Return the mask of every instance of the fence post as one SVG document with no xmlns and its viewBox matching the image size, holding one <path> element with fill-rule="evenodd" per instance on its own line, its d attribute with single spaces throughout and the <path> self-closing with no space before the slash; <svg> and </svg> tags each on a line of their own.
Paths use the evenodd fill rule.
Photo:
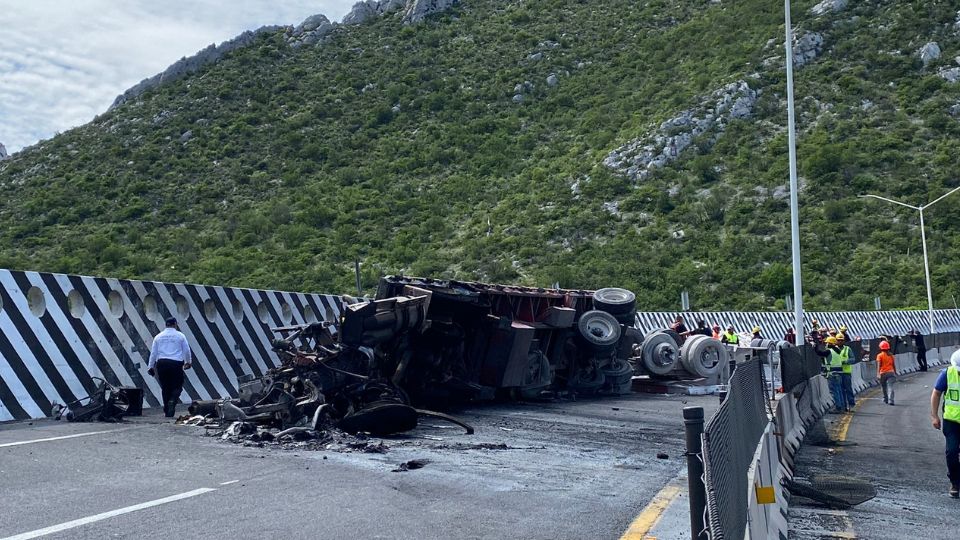
<svg viewBox="0 0 960 540">
<path fill-rule="evenodd" d="M 685 433 L 690 519 L 692 540 L 707 540 L 704 522 L 704 516 L 706 505 L 706 495 L 703 480 L 704 470 L 702 456 L 702 438 L 704 427 L 704 411 L 702 407 L 684 407 L 683 414 L 685 426 Z"/>
</svg>

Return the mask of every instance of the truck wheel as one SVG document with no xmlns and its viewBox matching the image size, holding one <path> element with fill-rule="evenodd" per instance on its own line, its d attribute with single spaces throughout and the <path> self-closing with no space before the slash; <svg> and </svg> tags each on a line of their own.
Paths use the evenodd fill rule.
<svg viewBox="0 0 960 540">
<path fill-rule="evenodd" d="M 532 350 L 528 355 L 528 361 L 527 370 L 524 374 L 523 384 L 519 389 L 519 394 L 522 399 L 535 399 L 539 397 L 541 393 L 549 387 L 553 380 L 553 373 L 552 368 L 545 354 L 539 350 Z"/>
<path fill-rule="evenodd" d="M 661 332 L 670 336 L 674 341 L 677 345 L 679 347 L 684 340 L 679 333 L 672 329 L 668 328 L 659 329 L 653 332 Z"/>
<path fill-rule="evenodd" d="M 568 381 L 568 389 L 581 394 L 595 394 L 604 385 L 605 379 L 604 373 L 596 365 L 594 361 L 587 365 L 579 366 L 573 376 Z"/>
<path fill-rule="evenodd" d="M 645 338 L 641 350 L 642 362 L 643 366 L 648 373 L 655 375 L 666 375 L 673 371 L 678 361 L 679 353 L 677 343 L 672 336 L 660 331 L 649 333 Z"/>
<path fill-rule="evenodd" d="M 582 314 L 578 322 L 578 329 L 581 337 L 594 352 L 600 354 L 612 351 L 621 337 L 621 329 L 620 324 L 613 315 L 599 310 L 593 310 Z"/>
<path fill-rule="evenodd" d="M 603 311 L 613 315 L 626 314 L 635 311 L 636 298 L 634 293 L 628 290 L 620 288 L 604 288 L 597 291 L 593 294 L 594 309 Z"/>
<path fill-rule="evenodd" d="M 698 377 L 708 377 L 717 374 L 722 366 L 730 360 L 729 351 L 719 341 L 707 336 L 697 335 L 687 339 L 680 351 L 681 363 L 685 370 Z"/>
<path fill-rule="evenodd" d="M 619 323 L 624 326 L 632 328 L 636 326 L 636 311 L 631 311 L 627 313 L 618 314 L 614 314 L 614 316 Z"/>
<path fill-rule="evenodd" d="M 632 384 L 633 368 L 625 359 L 619 358 L 615 358 L 611 364 L 601 369 L 605 379 L 604 386 L 600 393 L 612 395 L 622 395 L 631 393 L 632 389 Z"/>
</svg>

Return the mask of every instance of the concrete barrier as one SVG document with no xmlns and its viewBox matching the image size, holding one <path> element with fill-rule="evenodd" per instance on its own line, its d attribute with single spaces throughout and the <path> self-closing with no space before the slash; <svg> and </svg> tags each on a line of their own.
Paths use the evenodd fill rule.
<svg viewBox="0 0 960 540">
<path fill-rule="evenodd" d="M 343 300 L 336 296 L 144 281 L 97 278 L 71 275 L 0 270 L 0 422 L 48 416 L 53 402 L 66 403 L 85 397 L 95 389 L 97 376 L 117 385 L 142 387 L 146 407 L 159 405 L 160 388 L 155 379 L 146 373 L 152 337 L 162 329 L 165 317 L 177 317 L 194 354 L 193 369 L 188 370 L 181 401 L 236 396 L 239 375 L 260 375 L 278 363 L 269 346 L 275 336 L 269 328 L 339 318 Z"/>
<path fill-rule="evenodd" d="M 748 476 L 749 493 L 748 498 L 748 524 L 745 539 L 756 539 L 787 538 L 788 526 L 789 496 L 782 486 L 783 479 L 793 479 L 794 459 L 802 444 L 807 432 L 833 405 L 826 379 L 820 375 L 809 380 L 806 384 L 783 396 L 777 402 L 773 419 L 767 426 L 757 448 Z M 878 384 L 876 362 L 861 362 L 854 366 L 852 382 L 857 393 Z M 928 365 L 935 366 L 946 364 L 958 345 L 934 348 L 927 352 Z M 898 374 L 912 373 L 919 369 L 914 352 L 894 355 Z"/>
</svg>

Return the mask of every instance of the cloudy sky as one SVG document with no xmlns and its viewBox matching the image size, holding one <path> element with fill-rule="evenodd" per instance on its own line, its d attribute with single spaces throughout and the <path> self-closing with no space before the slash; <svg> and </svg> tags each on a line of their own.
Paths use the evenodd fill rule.
<svg viewBox="0 0 960 540">
<path fill-rule="evenodd" d="M 188 56 L 212 43 L 219 43 L 246 30 L 269 24 L 297 24 L 311 14 L 323 13 L 333 20 L 340 20 L 356 0 L 0 0 L 0 142 L 13 152 L 88 121 L 106 109 L 117 95 L 141 80 L 159 72 L 183 56 Z"/>
</svg>

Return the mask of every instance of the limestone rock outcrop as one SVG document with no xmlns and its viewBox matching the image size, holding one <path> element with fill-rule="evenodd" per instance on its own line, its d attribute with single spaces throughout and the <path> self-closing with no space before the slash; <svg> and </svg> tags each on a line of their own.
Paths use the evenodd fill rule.
<svg viewBox="0 0 960 540">
<path fill-rule="evenodd" d="M 612 151 L 603 161 L 606 166 L 634 181 L 644 180 L 656 169 L 661 168 L 674 161 L 698 139 L 702 138 L 711 143 L 725 131 L 728 121 L 751 117 L 760 92 L 751 88 L 746 81 L 741 80 L 724 86 L 703 100 L 699 106 L 686 110 L 662 123 L 659 128 Z"/>
<path fill-rule="evenodd" d="M 148 90 L 168 82 L 174 81 L 218 61 L 226 54 L 237 49 L 251 45 L 260 34 L 282 32 L 288 44 L 292 47 L 298 47 L 319 44 L 340 25 L 331 21 L 324 15 L 318 14 L 309 17 L 295 27 L 265 26 L 253 31 L 246 31 L 234 38 L 217 45 L 212 44 L 194 55 L 182 58 L 157 75 L 143 80 L 118 96 L 110 107 L 112 109 L 139 96 Z M 355 25 L 364 23 L 374 18 L 401 11 L 403 23 L 416 23 L 435 13 L 448 9 L 457 4 L 459 0 L 363 0 L 356 3 L 343 20 L 342 25 Z"/>
<path fill-rule="evenodd" d="M 408 0 L 403 19 L 407 23 L 414 23 L 422 21 L 429 15 L 446 10 L 457 4 L 459 0 Z"/>
<path fill-rule="evenodd" d="M 252 44 L 260 34 L 278 31 L 282 27 L 276 26 L 265 26 L 253 31 L 246 31 L 232 39 L 217 45 L 212 44 L 190 57 L 185 57 L 174 63 L 162 72 L 144 80 L 130 88 L 116 98 L 110 108 L 110 110 L 140 95 L 146 91 L 165 83 L 177 80 L 204 67 L 216 62 L 229 52 Z"/>
<path fill-rule="evenodd" d="M 918 52 L 920 59 L 925 67 L 935 60 L 939 59 L 942 53 L 938 43 L 934 42 L 928 42 Z"/>
<path fill-rule="evenodd" d="M 5 147 L 1 142 L 0 145 L 0 160 L 4 160 L 8 158 L 9 156 Z"/>
</svg>

